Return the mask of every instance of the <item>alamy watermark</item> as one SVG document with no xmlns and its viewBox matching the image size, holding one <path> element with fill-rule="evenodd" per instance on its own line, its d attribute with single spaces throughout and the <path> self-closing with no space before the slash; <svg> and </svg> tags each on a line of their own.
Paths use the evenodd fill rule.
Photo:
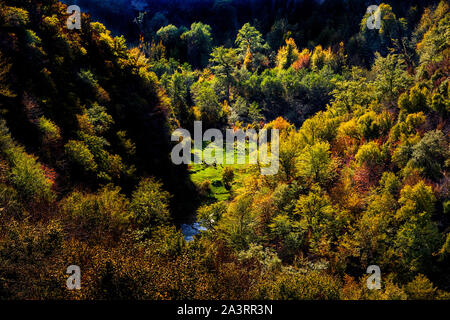
<svg viewBox="0 0 450 320">
<path fill-rule="evenodd" d="M 371 15 L 367 18 L 367 28 L 371 30 L 376 29 L 381 29 L 381 11 L 378 5 L 372 5 L 367 8 L 367 13 Z"/>
<path fill-rule="evenodd" d="M 76 265 L 72 265 L 67 268 L 66 273 L 70 275 L 66 281 L 66 285 L 69 290 L 80 290 L 81 288 L 81 268 Z"/>
<path fill-rule="evenodd" d="M 375 265 L 369 265 L 366 272 L 372 275 L 368 277 L 368 278 L 366 282 L 367 288 L 370 290 L 380 290 L 381 288 L 381 270 L 379 266 Z"/>
<path fill-rule="evenodd" d="M 67 8 L 67 14 L 71 14 L 68 18 L 66 23 L 69 30 L 73 30 L 74 29 L 80 30 L 81 28 L 81 10 L 79 6 L 75 5 L 72 5 Z"/>
<path fill-rule="evenodd" d="M 207 129 L 203 135 L 202 125 L 202 121 L 194 121 L 194 138 L 192 142 L 190 131 L 179 128 L 172 133 L 172 142 L 179 142 L 173 149 L 171 155 L 172 162 L 177 165 L 186 164 L 200 164 L 205 163 L 210 165 L 217 164 L 224 164 L 228 165 L 237 164 L 247 164 L 260 165 L 260 170 L 262 175 L 274 175 L 278 173 L 279 167 L 279 129 L 273 129 L 269 130 L 263 129 L 257 133 L 255 129 L 240 130 L 227 129 L 225 142 L 222 131 L 215 129 Z M 203 150 L 203 142 L 209 142 L 209 144 Z M 194 146 L 194 152 L 192 152 L 192 146 Z M 270 143 L 268 140 L 270 134 Z M 270 147 L 270 156 L 269 153 L 269 145 Z"/>
</svg>

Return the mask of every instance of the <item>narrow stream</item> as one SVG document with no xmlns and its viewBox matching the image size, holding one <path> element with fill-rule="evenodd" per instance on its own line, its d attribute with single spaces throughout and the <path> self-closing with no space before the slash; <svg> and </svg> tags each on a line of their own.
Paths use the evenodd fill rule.
<svg viewBox="0 0 450 320">
<path fill-rule="evenodd" d="M 181 224 L 180 227 L 186 241 L 192 241 L 195 235 L 199 234 L 202 230 L 203 231 L 207 229 L 203 227 L 197 222 L 192 222 L 194 223 L 186 224 Z"/>
</svg>

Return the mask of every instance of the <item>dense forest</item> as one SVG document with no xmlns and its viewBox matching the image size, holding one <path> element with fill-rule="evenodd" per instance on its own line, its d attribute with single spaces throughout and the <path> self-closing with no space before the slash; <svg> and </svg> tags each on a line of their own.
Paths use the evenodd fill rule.
<svg viewBox="0 0 450 320">
<path fill-rule="evenodd" d="M 270 0 L 114 1 L 0 0 L 0 299 L 280 299 L 405 300 L 450 298 L 449 114 L 450 110 L 450 5 L 448 1 L 378 1 L 381 28 L 368 28 L 367 2 L 355 0 Z M 278 129 L 280 133 L 279 170 L 276 175 L 261 175 L 258 165 L 174 165 L 169 157 L 174 144 L 170 136 L 178 127 L 193 131 L 194 121 L 202 121 L 204 129 Z M 68 290 L 66 269 L 72 264 L 81 267 L 81 290 Z M 366 285 L 369 265 L 381 267 L 381 290 L 370 290 Z M 67 28 L 67 5 L 81 6 L 81 29 Z M 187 236 L 182 227 L 188 220 L 195 232 Z"/>
</svg>

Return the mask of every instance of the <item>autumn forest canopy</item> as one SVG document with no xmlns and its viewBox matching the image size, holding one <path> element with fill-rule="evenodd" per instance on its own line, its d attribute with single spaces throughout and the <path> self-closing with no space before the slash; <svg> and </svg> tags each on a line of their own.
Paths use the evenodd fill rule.
<svg viewBox="0 0 450 320">
<path fill-rule="evenodd" d="M 366 1 L 352 0 L 270 0 L 114 1 L 0 0 L 0 299 L 110 299 L 311 300 L 322 299 L 363 300 L 450 299 L 450 150 L 449 146 L 450 80 L 450 5 L 448 1 L 377 1 L 380 26 L 372 29 Z M 171 161 L 172 133 L 180 127 L 193 133 L 195 121 L 201 121 L 204 129 L 279 129 L 279 171 L 274 175 L 262 175 L 259 165 L 196 164 L 176 165 Z M 81 267 L 81 289 L 68 291 L 66 270 L 71 264 Z M 67 7 L 73 3 L 81 7 L 81 29 L 69 29 Z M 381 269 L 381 289 L 371 290 L 366 284 L 370 264 Z"/>
</svg>

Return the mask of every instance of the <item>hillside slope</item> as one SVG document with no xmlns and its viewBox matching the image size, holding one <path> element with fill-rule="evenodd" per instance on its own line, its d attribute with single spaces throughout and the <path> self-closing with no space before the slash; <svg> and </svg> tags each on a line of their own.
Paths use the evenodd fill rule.
<svg viewBox="0 0 450 320">
<path fill-rule="evenodd" d="M 217 47 L 213 41 L 214 31 L 206 23 L 196 22 L 188 28 L 159 24 L 159 41 L 128 49 L 124 37 L 113 37 L 106 27 L 83 14 L 81 30 L 67 30 L 67 6 L 55 0 L 8 0 L 0 2 L 0 299 L 261 299 L 450 299 L 450 282 L 449 117 L 450 109 L 450 7 L 447 0 L 424 10 L 422 17 L 398 18 L 389 4 L 380 4 L 381 28 L 374 30 L 367 27 L 368 14 L 359 16 L 353 36 L 342 30 L 342 38 L 351 37 L 359 44 L 349 48 L 343 41 L 329 47 L 319 45 L 321 36 L 309 47 L 301 46 L 289 29 L 272 34 L 275 40 L 270 46 L 259 29 L 247 22 L 232 36 L 233 42 Z M 280 169 L 276 175 L 263 176 L 253 164 L 242 168 L 201 165 L 175 168 L 169 160 L 171 131 L 179 126 L 190 129 L 194 120 L 203 120 L 204 127 L 225 128 L 279 129 L 280 133 Z M 177 215 L 189 215 L 199 200 L 203 201 L 197 212 L 197 222 L 204 229 L 187 242 L 173 222 Z M 81 268 L 81 290 L 68 290 L 66 269 L 73 264 Z M 367 288 L 367 266 L 376 265 L 381 269 L 381 289 Z M 349 58 L 349 49 L 357 56 L 366 57 L 367 66 Z M 187 51 L 190 64 L 178 58 Z M 197 187 L 187 178 L 190 171 Z"/>
</svg>

